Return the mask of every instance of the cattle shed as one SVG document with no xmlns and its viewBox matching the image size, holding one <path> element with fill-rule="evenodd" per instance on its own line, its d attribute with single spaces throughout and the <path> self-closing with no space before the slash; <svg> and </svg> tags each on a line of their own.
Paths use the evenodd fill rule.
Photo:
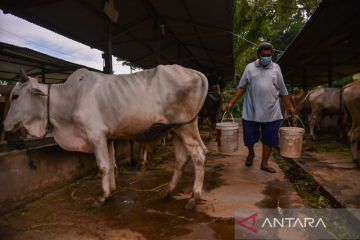
<svg viewBox="0 0 360 240">
<path fill-rule="evenodd" d="M 305 25 L 302 30 L 288 47 L 281 57 L 278 61 L 282 69 L 284 77 L 289 84 L 294 87 L 301 87 L 305 89 L 311 88 L 318 85 L 327 84 L 331 87 L 334 80 L 337 80 L 360 71 L 360 4 L 358 0 L 348 0 L 344 1 L 332 0 L 322 0 L 319 6 Z"/>
<path fill-rule="evenodd" d="M 130 62 L 136 66 L 144 68 L 151 68 L 161 64 L 178 64 L 205 72 L 215 72 L 219 77 L 231 79 L 234 72 L 233 49 L 233 38 L 231 33 L 233 25 L 233 0 L 215 0 L 211 1 L 201 0 L 194 1 L 186 0 L 169 0 L 165 1 L 147 0 L 89 0 L 67 1 L 63 0 L 51 1 L 25 1 L 1 0 L 0 7 L 5 13 L 10 13 L 72 39 L 104 52 L 105 67 L 103 72 L 112 73 L 111 55 Z"/>
<path fill-rule="evenodd" d="M 17 81 L 19 77 L 19 72 L 22 68 L 29 76 L 37 77 L 40 82 L 47 83 L 55 83 L 64 82 L 72 72 L 79 68 L 86 68 L 93 71 L 98 71 L 98 70 L 70 62 L 47 55 L 24 47 L 21 47 L 6 43 L 0 42 L 0 80 L 11 82 Z"/>
</svg>

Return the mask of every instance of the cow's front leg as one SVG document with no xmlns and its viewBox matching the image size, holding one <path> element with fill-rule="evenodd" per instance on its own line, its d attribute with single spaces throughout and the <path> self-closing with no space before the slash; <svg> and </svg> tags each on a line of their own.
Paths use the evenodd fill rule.
<svg viewBox="0 0 360 240">
<path fill-rule="evenodd" d="M 108 149 L 110 160 L 110 168 L 109 177 L 110 191 L 115 191 L 116 189 L 116 183 L 115 176 L 115 172 L 117 172 L 117 168 L 115 156 L 114 142 L 113 141 L 109 141 L 108 144 Z"/>
<path fill-rule="evenodd" d="M 143 144 L 141 147 L 140 160 L 140 168 L 143 170 L 145 170 L 148 156 L 148 149 L 146 145 L 147 144 Z"/>
<path fill-rule="evenodd" d="M 316 113 L 312 113 L 310 117 L 310 135 L 312 138 L 312 139 L 316 141 L 317 139 L 314 133 L 314 130 L 317 118 L 317 114 Z"/>
<path fill-rule="evenodd" d="M 111 167 L 110 158 L 109 154 L 107 141 L 106 138 L 101 138 L 100 140 L 94 141 L 93 142 L 94 149 L 97 165 L 102 178 L 102 185 L 103 195 L 97 198 L 98 199 L 94 202 L 93 206 L 99 206 L 103 204 L 110 195 L 110 173 Z"/>
</svg>

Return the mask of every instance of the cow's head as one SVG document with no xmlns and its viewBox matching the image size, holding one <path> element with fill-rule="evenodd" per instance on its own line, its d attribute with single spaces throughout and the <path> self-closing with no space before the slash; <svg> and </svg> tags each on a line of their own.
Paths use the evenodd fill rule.
<svg viewBox="0 0 360 240">
<path fill-rule="evenodd" d="M 21 69 L 20 77 L 20 81 L 16 84 L 11 93 L 10 98 L 10 108 L 8 113 L 4 122 L 4 130 L 8 132 L 12 132 L 24 128 L 31 135 L 37 137 L 43 136 L 46 133 L 47 117 L 46 107 L 47 99 L 46 89 L 38 83 L 37 79 L 27 76 Z"/>
</svg>

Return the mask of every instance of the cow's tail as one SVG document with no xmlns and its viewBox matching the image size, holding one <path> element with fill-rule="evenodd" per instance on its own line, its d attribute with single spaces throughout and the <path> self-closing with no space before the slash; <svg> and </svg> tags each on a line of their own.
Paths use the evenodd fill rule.
<svg viewBox="0 0 360 240">
<path fill-rule="evenodd" d="M 187 121 L 175 123 L 161 123 L 155 124 L 140 135 L 136 137 L 136 140 L 142 141 L 146 141 L 160 137 L 163 133 L 171 129 L 184 125 L 188 124 L 192 122 L 197 118 L 200 111 L 205 102 L 208 90 L 208 82 L 206 76 L 201 73 L 197 71 L 194 72 L 199 76 L 202 81 L 203 95 L 201 101 L 199 101 L 199 104 L 193 116 Z"/>
<path fill-rule="evenodd" d="M 207 95 L 208 91 L 208 81 L 205 75 L 197 71 L 195 73 L 199 76 L 202 81 L 203 94 L 202 99 L 199 104 L 197 110 L 195 114 L 188 123 L 193 121 L 198 115 L 202 108 L 206 100 Z"/>
</svg>

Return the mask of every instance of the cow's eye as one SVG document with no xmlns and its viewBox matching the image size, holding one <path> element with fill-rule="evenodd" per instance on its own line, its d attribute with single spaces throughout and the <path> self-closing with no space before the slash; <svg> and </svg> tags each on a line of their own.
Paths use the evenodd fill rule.
<svg viewBox="0 0 360 240">
<path fill-rule="evenodd" d="M 17 99 L 18 99 L 19 95 L 15 95 L 17 94 L 13 95 L 12 94 L 11 100 L 13 101 Z"/>
</svg>

